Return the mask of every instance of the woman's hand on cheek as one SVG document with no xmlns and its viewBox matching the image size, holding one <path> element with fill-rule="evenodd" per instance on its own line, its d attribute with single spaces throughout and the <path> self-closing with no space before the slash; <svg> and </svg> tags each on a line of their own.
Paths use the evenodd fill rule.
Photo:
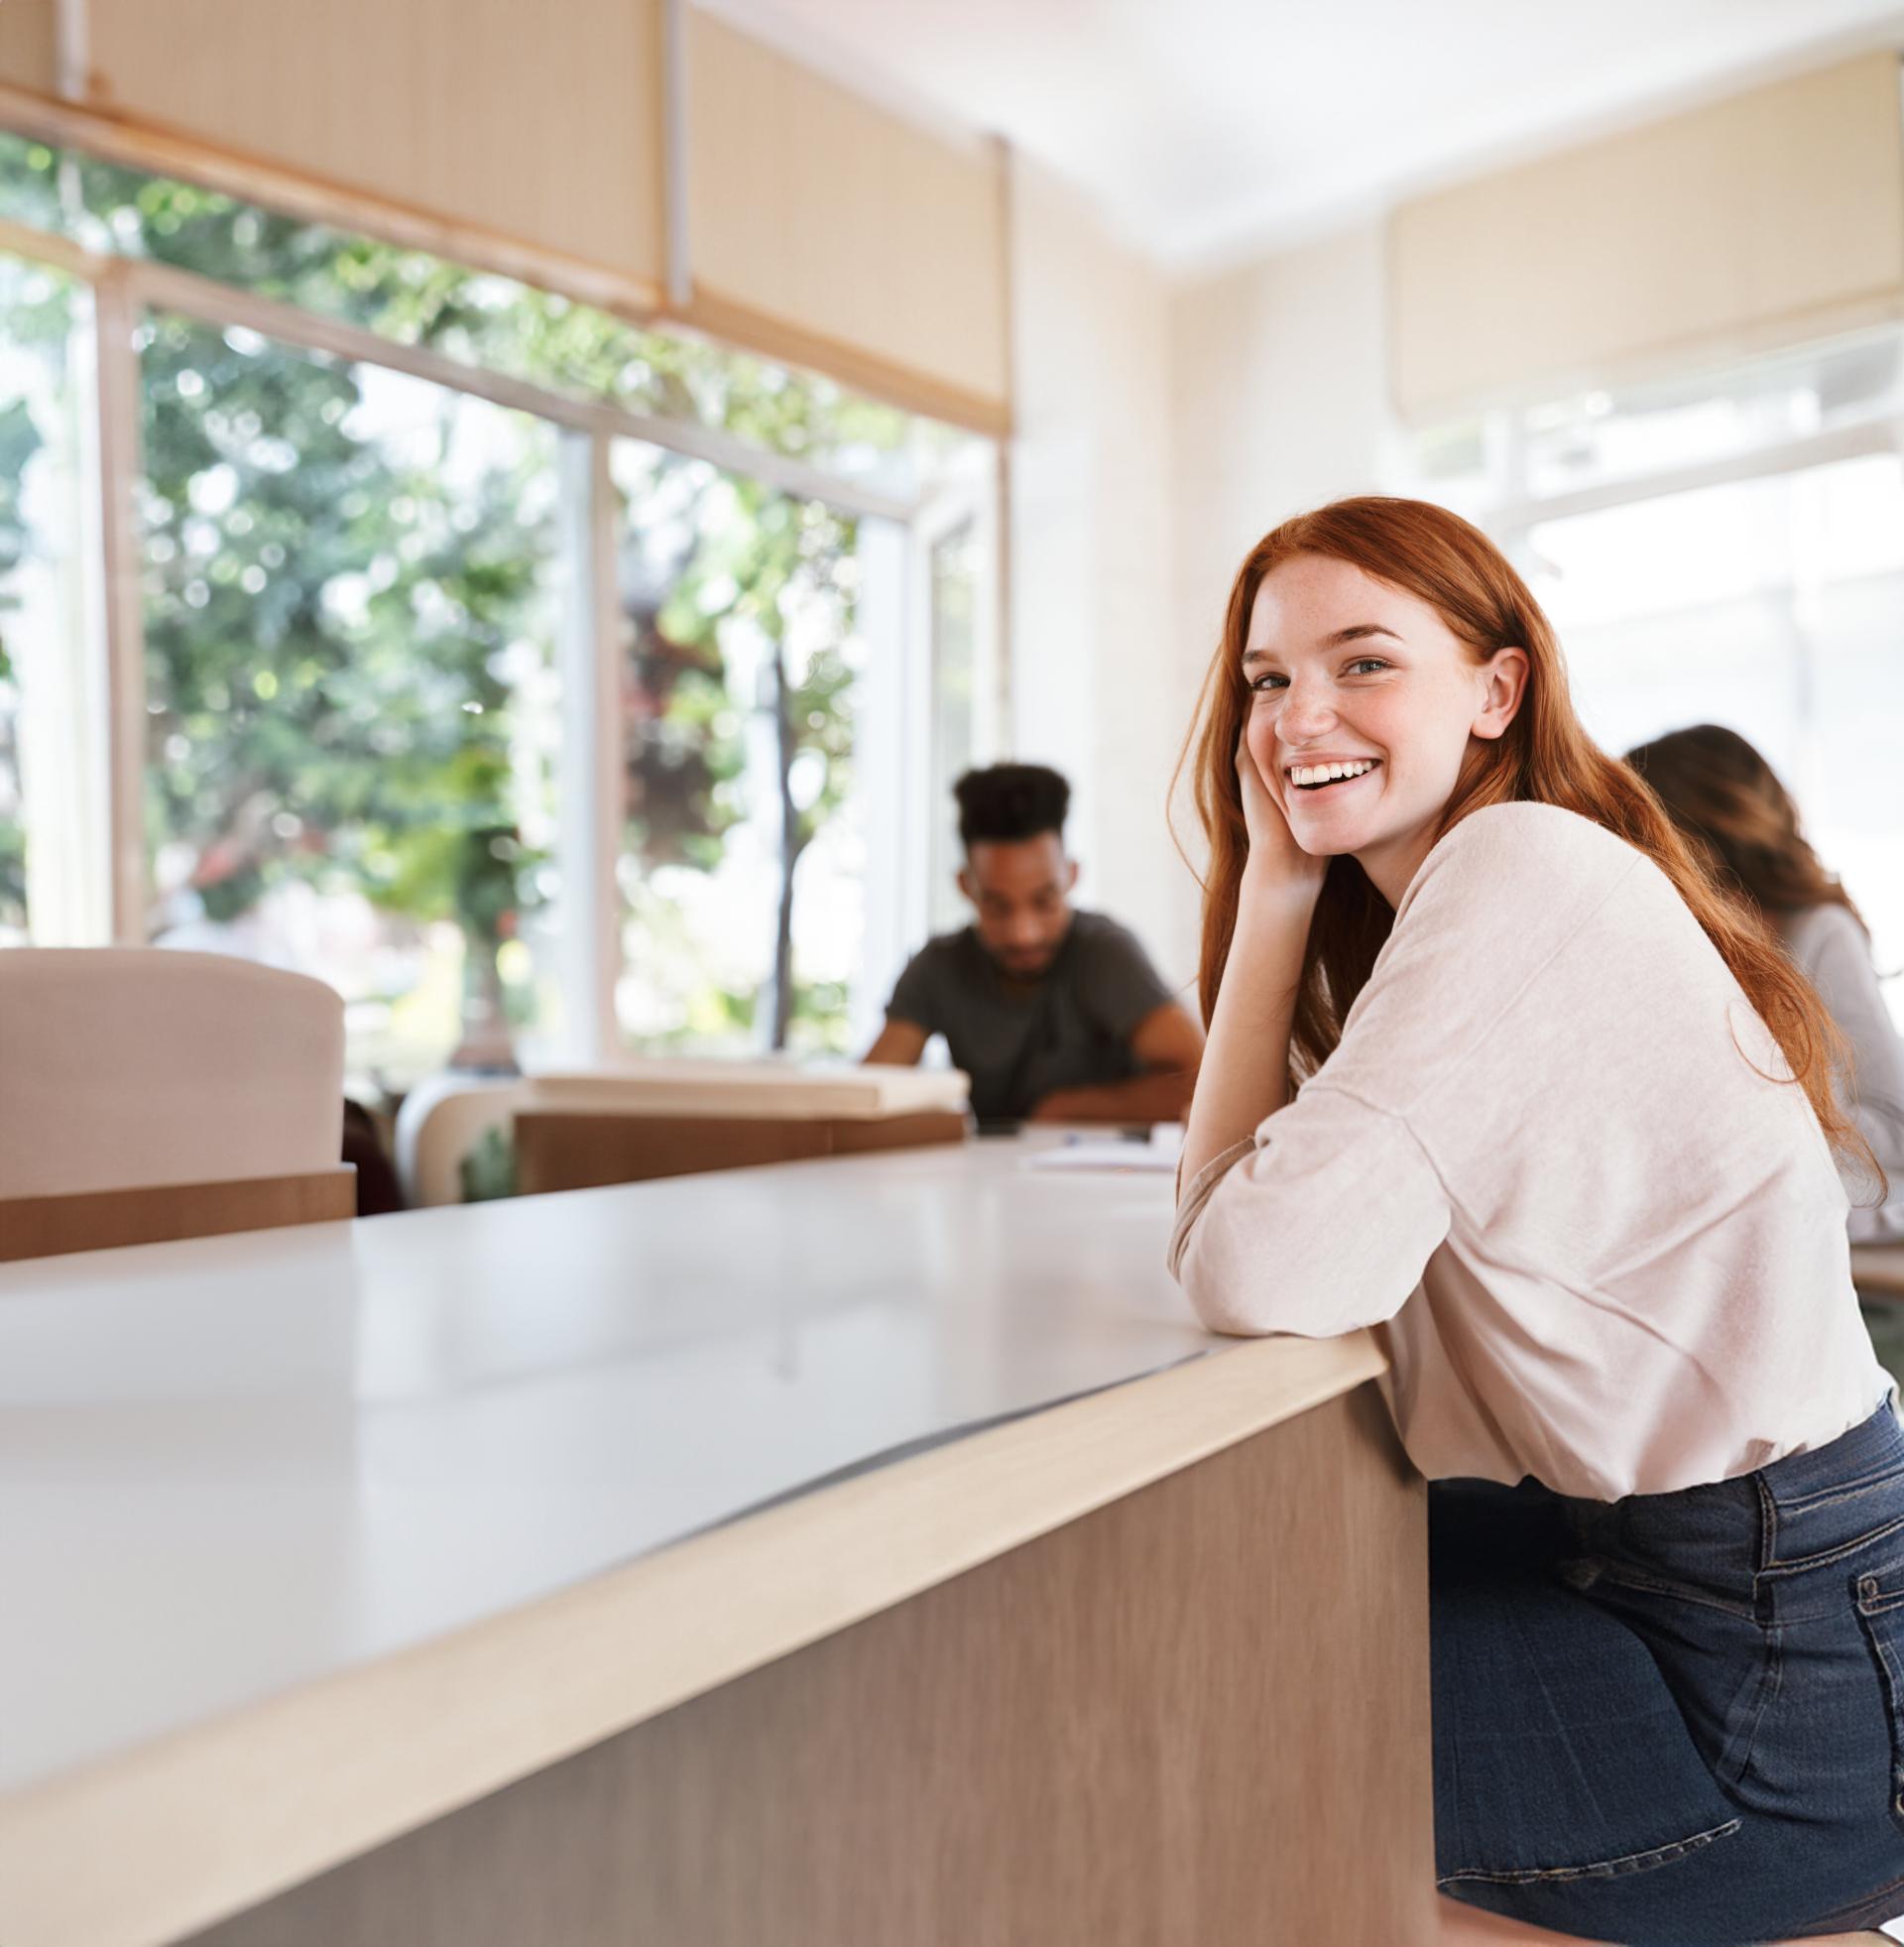
<svg viewBox="0 0 1904 1947">
<path fill-rule="evenodd" d="M 1329 856 L 1311 856 L 1297 844 L 1280 804 L 1264 782 L 1246 737 L 1239 740 L 1236 762 L 1250 846 L 1244 877 L 1244 897 L 1293 897 L 1313 902 L 1320 894 L 1329 864 Z"/>
</svg>

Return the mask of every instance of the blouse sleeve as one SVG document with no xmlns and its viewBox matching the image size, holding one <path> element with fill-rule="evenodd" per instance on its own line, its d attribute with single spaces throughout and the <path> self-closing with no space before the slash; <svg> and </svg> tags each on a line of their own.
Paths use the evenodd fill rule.
<svg viewBox="0 0 1904 1947">
<path fill-rule="evenodd" d="M 1220 1155 L 1198 1173 L 1184 1195 L 1170 1245 L 1170 1265 L 1202 1322 L 1211 1330 L 1246 1335 L 1285 1333 L 1314 1338 L 1335 1336 L 1393 1316 L 1417 1286 L 1428 1259 L 1449 1233 L 1452 1207 L 1438 1175 L 1403 1121 L 1318 1079 L 1259 1127 L 1254 1138 Z"/>
<path fill-rule="evenodd" d="M 1883 999 L 1863 933 L 1849 913 L 1838 907 L 1815 909 L 1803 958 L 1804 969 L 1851 1049 L 1852 1071 L 1847 1109 L 1889 1179 L 1892 1202 L 1904 1200 L 1904 1049 Z M 1874 1227 L 1857 1206 L 1872 1193 L 1870 1184 L 1847 1182 L 1853 1200 L 1852 1227 L 1861 1233 Z"/>
</svg>

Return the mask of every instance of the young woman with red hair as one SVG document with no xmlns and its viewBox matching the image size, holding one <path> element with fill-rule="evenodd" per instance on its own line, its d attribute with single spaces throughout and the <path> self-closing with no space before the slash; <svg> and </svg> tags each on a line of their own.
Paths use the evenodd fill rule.
<svg viewBox="0 0 1904 1947">
<path fill-rule="evenodd" d="M 1252 548 L 1236 580 L 1194 737 L 1196 797 L 1209 844 L 1200 988 L 1211 1034 L 1189 1119 L 1171 1266 L 1212 1329 L 1321 1337 L 1371 1326 L 1389 1354 L 1384 1390 L 1404 1447 L 1429 1481 L 1436 1852 L 1447 1942 L 1592 1938 L 1640 1947 L 1713 1947 L 1856 1934 L 1904 1911 L 1904 1433 L 1857 1312 L 1835 1151 L 1862 1150 L 1833 1096 L 1834 1030 L 1775 942 L 1722 891 L 1634 773 L 1597 749 L 1574 714 L 1554 633 L 1518 575 L 1477 529 L 1428 504 L 1368 497 L 1289 520 Z"/>
</svg>

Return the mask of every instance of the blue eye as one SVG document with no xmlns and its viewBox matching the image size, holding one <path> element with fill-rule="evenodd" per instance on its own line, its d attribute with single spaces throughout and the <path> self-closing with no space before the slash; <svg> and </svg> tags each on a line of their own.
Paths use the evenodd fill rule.
<svg viewBox="0 0 1904 1947">
<path fill-rule="evenodd" d="M 1364 675 L 1381 673 L 1393 668 L 1385 659 L 1377 657 L 1357 658 L 1346 667 L 1345 674 Z M 1248 687 L 1254 693 L 1268 693 L 1288 687 L 1289 678 L 1280 672 L 1266 671 L 1248 681 Z"/>
</svg>

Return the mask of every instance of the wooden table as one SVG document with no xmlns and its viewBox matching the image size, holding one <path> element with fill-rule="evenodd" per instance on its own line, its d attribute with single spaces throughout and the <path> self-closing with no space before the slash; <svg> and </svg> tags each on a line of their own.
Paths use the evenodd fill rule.
<svg viewBox="0 0 1904 1947">
<path fill-rule="evenodd" d="M 1862 1297 L 1889 1299 L 1904 1298 L 1904 1244 L 1853 1245 L 1850 1251 L 1852 1280 Z"/>
<path fill-rule="evenodd" d="M 1168 1177 L 1029 1173 L 1009 1142 L 773 1168 L 0 1268 L 0 1939 L 9 1947 L 148 1947 L 188 1937 L 223 1947 L 869 1947 L 1036 1942 L 1161 1947 L 1432 1937 L 1424 1505 L 1374 1391 L 1381 1359 L 1368 1338 L 1232 1345 L 1202 1335 L 1161 1269 Z"/>
<path fill-rule="evenodd" d="M 586 1073 L 543 1073 L 525 1082 L 513 1117 L 517 1189 L 530 1195 L 640 1182 L 705 1171 L 964 1142 L 967 1136 L 969 1083 L 963 1073 L 906 1066 L 822 1067 L 774 1059 L 749 1062 L 653 1056 Z"/>
</svg>

